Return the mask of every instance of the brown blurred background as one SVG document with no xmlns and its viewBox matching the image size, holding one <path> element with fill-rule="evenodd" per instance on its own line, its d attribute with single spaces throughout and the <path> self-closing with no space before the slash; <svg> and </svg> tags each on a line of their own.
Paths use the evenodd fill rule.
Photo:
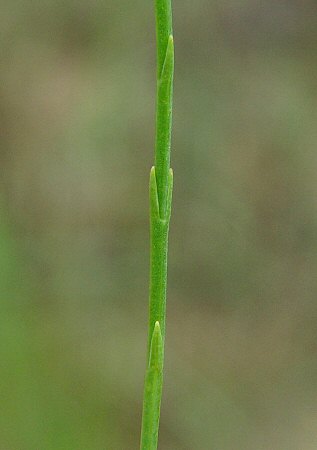
<svg viewBox="0 0 317 450">
<path fill-rule="evenodd" d="M 153 1 L 1 0 L 0 33 L 0 123 L 1 147 L 0 242 L 0 450 L 127 450 L 138 449 L 146 346 L 149 248 L 148 215 L 148 178 L 153 159 L 155 85 L 155 41 Z M 172 165 L 176 177 L 170 239 L 167 350 L 160 439 L 160 450 L 315 450 L 317 446 L 317 125 L 317 3 L 313 0 L 195 0 L 174 0 L 174 30 L 176 49 L 175 99 Z"/>
</svg>

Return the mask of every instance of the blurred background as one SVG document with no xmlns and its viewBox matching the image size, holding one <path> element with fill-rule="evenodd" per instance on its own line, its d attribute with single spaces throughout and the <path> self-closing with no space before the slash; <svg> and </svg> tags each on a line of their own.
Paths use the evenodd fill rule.
<svg viewBox="0 0 317 450">
<path fill-rule="evenodd" d="M 133 0 L 43 0 L 39 1 L 1 0 L 0 134 L 1 138 L 0 249 L 0 450 L 137 450 L 139 441 L 147 333 L 148 269 L 149 263 L 148 178 L 153 159 L 155 87 L 155 42 L 153 1 Z M 195 0 L 173 0 L 176 55 L 174 127 L 172 155 L 175 183 L 170 243 L 166 369 L 160 436 L 160 450 L 315 450 L 317 446 L 317 174 L 317 6 L 315 0 Z"/>
</svg>

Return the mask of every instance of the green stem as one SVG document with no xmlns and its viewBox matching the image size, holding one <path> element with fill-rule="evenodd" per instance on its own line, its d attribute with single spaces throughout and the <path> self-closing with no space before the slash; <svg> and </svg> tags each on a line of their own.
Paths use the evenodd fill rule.
<svg viewBox="0 0 317 450">
<path fill-rule="evenodd" d="M 156 322 L 153 333 L 151 343 L 151 347 L 149 361 L 146 373 L 144 391 L 143 417 L 141 439 L 141 450 L 156 450 L 157 448 L 158 435 L 160 412 L 160 405 L 162 392 L 163 376 L 163 344 L 161 331 L 159 322 Z"/>
<path fill-rule="evenodd" d="M 140 450 L 157 450 L 158 434 L 163 375 L 166 303 L 167 267 L 168 237 L 171 208 L 173 181 L 173 175 L 170 166 L 170 155 L 174 59 L 174 46 L 172 32 L 171 0 L 156 0 L 157 67 L 156 135 L 155 150 L 155 167 L 151 168 L 150 181 L 150 242 L 151 248 L 150 265 L 149 319 L 147 368 L 145 380 L 141 440 Z"/>
<path fill-rule="evenodd" d="M 174 60 L 174 43 L 172 33 L 165 39 L 161 38 L 161 42 L 158 41 L 158 66 L 157 91 L 156 132 L 155 155 L 155 163 L 157 183 L 158 195 L 161 213 L 161 218 L 165 214 L 167 206 L 167 200 L 168 182 L 170 163 L 171 130 L 172 120 L 172 106 L 173 84 Z M 160 50 L 162 46 L 164 49 L 164 59 L 161 67 L 160 65 Z M 171 3 L 165 0 L 157 3 Z M 158 38 L 163 34 L 157 33 Z M 160 24 L 159 19 L 156 23 Z"/>
</svg>

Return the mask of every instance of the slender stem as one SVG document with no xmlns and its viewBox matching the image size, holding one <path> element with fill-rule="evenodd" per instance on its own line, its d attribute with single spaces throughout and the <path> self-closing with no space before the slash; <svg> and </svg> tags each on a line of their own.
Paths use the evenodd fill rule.
<svg viewBox="0 0 317 450">
<path fill-rule="evenodd" d="M 145 379 L 144 394 L 143 413 L 141 439 L 141 450 L 156 450 L 157 448 L 160 411 L 160 405 L 162 392 L 163 376 L 163 345 L 161 331 L 159 322 L 156 322 L 151 341 L 151 350 Z"/>
<path fill-rule="evenodd" d="M 172 106 L 173 84 L 174 60 L 174 47 L 172 29 L 171 0 L 156 0 L 157 50 L 157 80 L 156 121 L 155 162 L 157 185 L 161 216 L 163 217 L 166 211 L 167 205 L 166 206 L 167 197 L 170 162 L 171 128 L 172 122 Z"/>
<path fill-rule="evenodd" d="M 170 166 L 170 155 L 174 59 L 174 46 L 172 32 L 172 23 L 171 0 L 156 0 L 157 69 L 156 135 L 155 150 L 155 166 L 151 169 L 150 180 L 150 243 L 151 247 L 150 260 L 149 322 L 147 367 L 145 380 L 141 440 L 140 450 L 157 450 L 160 410 L 163 376 L 166 302 L 167 268 L 168 237 L 171 208 L 173 181 L 173 175 Z"/>
</svg>

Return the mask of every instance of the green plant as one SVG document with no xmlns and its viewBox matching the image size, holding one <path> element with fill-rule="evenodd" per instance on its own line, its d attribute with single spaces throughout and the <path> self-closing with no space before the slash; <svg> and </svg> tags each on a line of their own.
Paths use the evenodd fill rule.
<svg viewBox="0 0 317 450">
<path fill-rule="evenodd" d="M 155 154 L 155 166 L 151 168 L 150 179 L 150 282 L 149 307 L 149 324 L 148 337 L 147 366 L 145 380 L 141 440 L 141 450 L 157 450 L 161 396 L 162 392 L 165 330 L 167 267 L 168 237 L 171 208 L 173 181 L 173 174 L 170 168 L 170 155 L 174 59 L 174 46 L 172 32 L 172 21 L 171 0 L 156 0 L 157 69 L 156 131 Z"/>
</svg>

